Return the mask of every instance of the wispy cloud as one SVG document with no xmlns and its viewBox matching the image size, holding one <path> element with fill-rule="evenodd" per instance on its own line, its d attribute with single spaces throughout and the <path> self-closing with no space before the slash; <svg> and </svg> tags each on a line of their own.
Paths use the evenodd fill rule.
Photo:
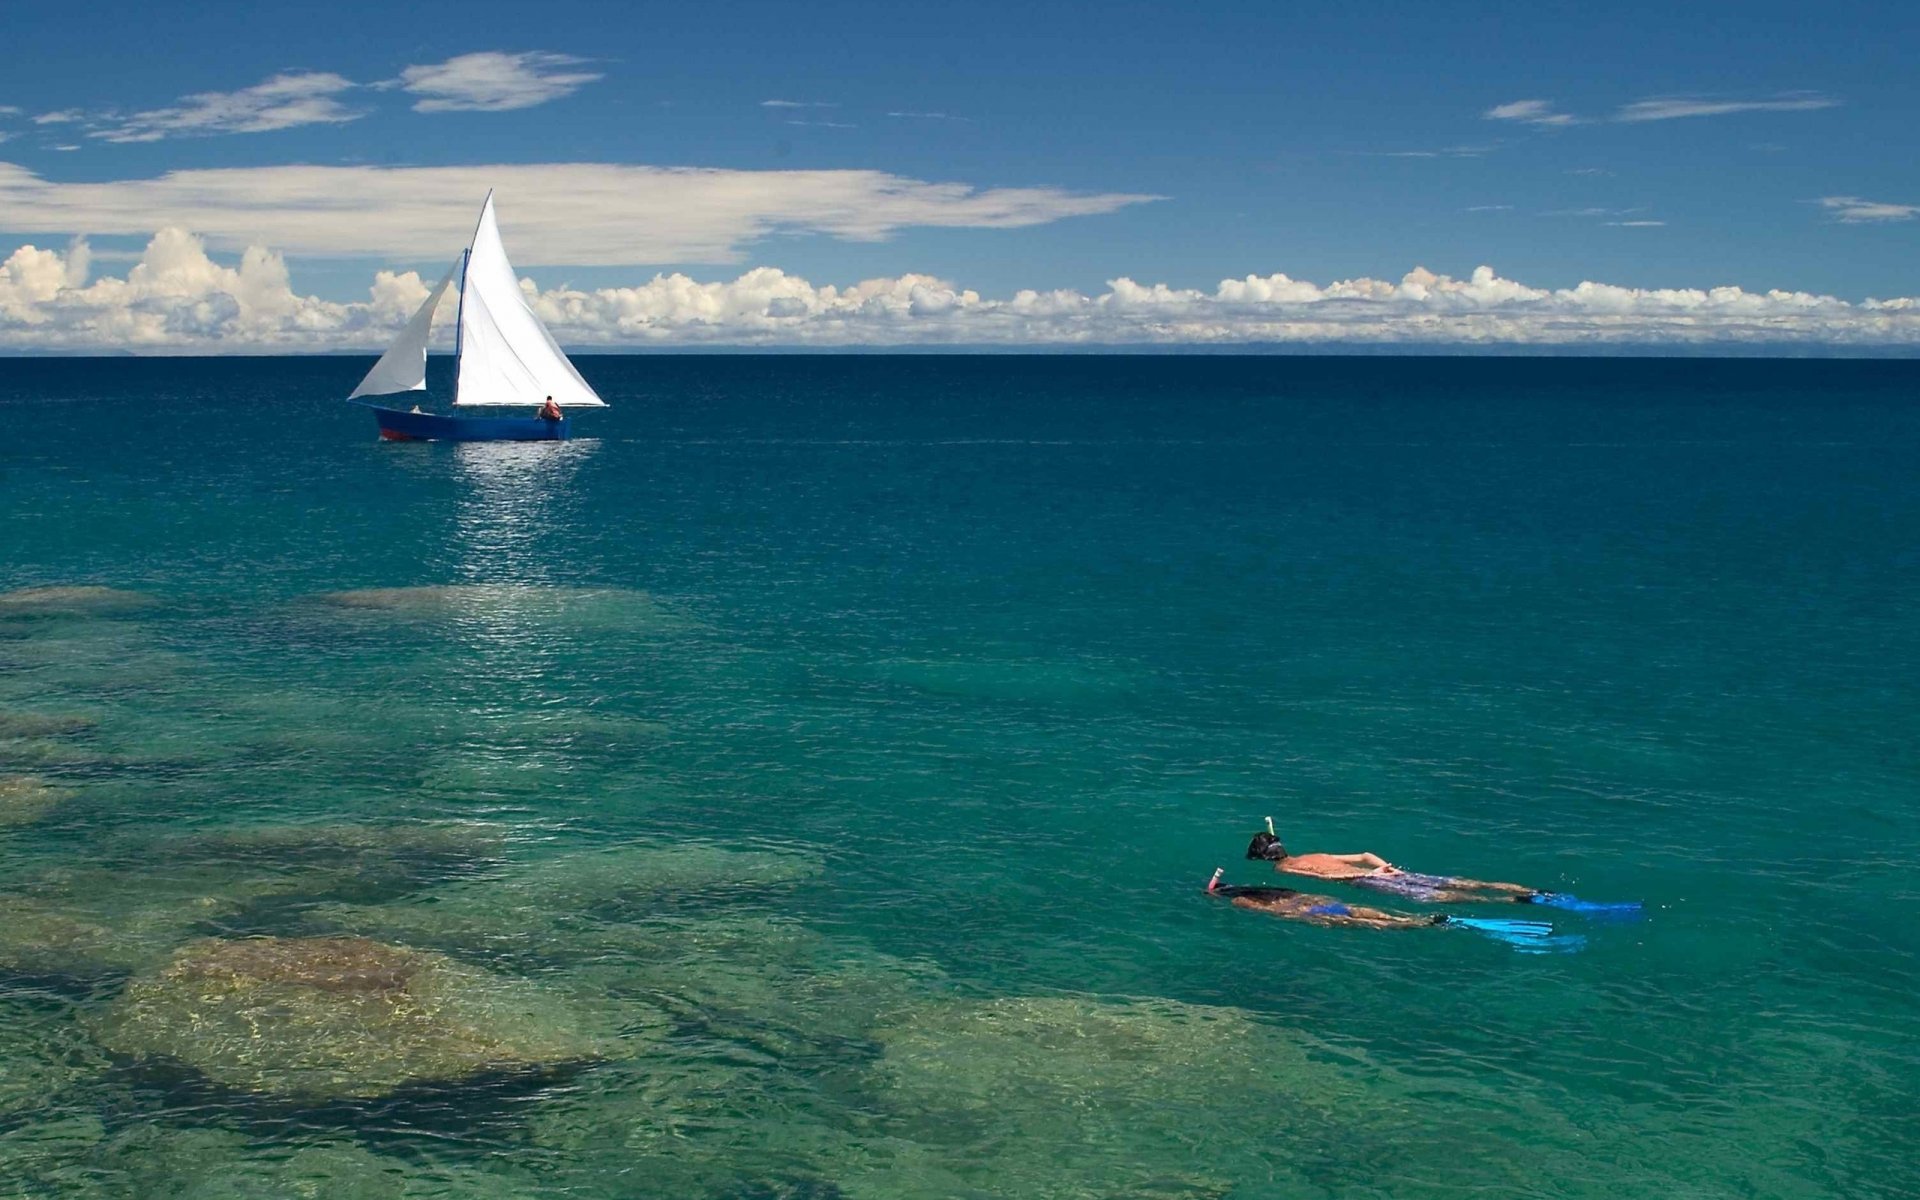
<svg viewBox="0 0 1920 1200">
<path fill-rule="evenodd" d="M 1099 291 L 1025 289 L 995 298 L 932 275 L 910 274 L 825 286 L 768 266 L 752 269 L 731 280 L 702 281 L 677 272 L 627 286 L 531 290 L 528 300 L 562 343 L 578 346 L 711 345 L 1030 345 L 1169 344 L 1576 345 L 1920 347 L 1920 298 L 1849 302 L 1820 294 L 1721 287 L 1646 289 L 1587 282 L 1565 289 L 1533 288 L 1481 266 L 1464 279 L 1417 268 L 1397 280 L 1360 278 L 1322 284 L 1271 273 L 1224 280 L 1208 291 L 1114 277 Z M 253 245 L 231 267 L 213 259 L 198 238 L 176 227 L 160 230 L 125 277 L 88 280 L 89 254 L 83 240 L 62 251 L 23 246 L 0 263 L 0 348 L 230 351 L 376 349 L 426 296 L 427 284 L 414 271 L 375 273 L 365 300 L 342 304 L 296 293 L 281 254 Z"/>
<path fill-rule="evenodd" d="M 1584 177 L 1611 177 L 1616 173 L 1607 169 L 1591 167 L 1568 169 L 1565 174 Z"/>
<path fill-rule="evenodd" d="M 1832 196 L 1821 198 L 1818 203 L 1832 213 L 1837 220 L 1848 223 L 1870 223 L 1902 221 L 1920 216 L 1920 204 L 1904 204 L 1872 201 L 1850 196 Z"/>
<path fill-rule="evenodd" d="M 1484 111 L 1482 115 L 1484 119 L 1521 123 L 1543 127 L 1563 127 L 1577 123 L 1578 119 L 1569 114 L 1555 111 L 1551 101 L 1543 99 L 1525 99 L 1498 105 Z"/>
<path fill-rule="evenodd" d="M 1840 106 L 1840 99 L 1816 92 L 1790 92 L 1757 99 L 1736 99 L 1706 96 L 1670 96 L 1652 97 L 1623 105 L 1602 120 L 1615 123 L 1640 123 L 1686 118 L 1757 112 L 1812 111 Z M 1593 123 L 1595 119 L 1557 111 L 1551 101 L 1543 99 L 1523 99 L 1496 106 L 1481 113 L 1484 119 L 1518 123 L 1546 128 L 1554 128 Z"/>
<path fill-rule="evenodd" d="M 1488 212 L 1509 211 L 1513 210 L 1515 206 L 1511 204 L 1484 204 L 1480 205 L 1469 206 L 1463 211 L 1472 212 Z"/>
<path fill-rule="evenodd" d="M 853 129 L 859 127 L 854 123 L 798 119 L 788 119 L 783 123 L 793 126 L 798 126 L 839 129 Z"/>
<path fill-rule="evenodd" d="M 1353 153 L 1376 157 L 1415 159 L 1465 158 L 1482 157 L 1499 149 L 1494 145 L 1473 145 L 1469 144 L 1429 149 L 1386 151 L 1357 151 Z"/>
<path fill-rule="evenodd" d="M 338 124 L 364 117 L 366 110 L 347 107 L 336 98 L 359 85 L 331 72 L 293 72 L 276 75 L 253 87 L 227 93 L 211 92 L 188 95 L 172 106 L 135 113 L 128 117 L 100 117 L 102 124 L 87 136 L 117 143 L 153 142 L 169 138 L 272 131 L 312 124 Z M 35 120 L 45 124 L 56 115 L 73 120 L 68 114 L 44 114 Z"/>
<path fill-rule="evenodd" d="M 72 123 L 78 122 L 84 119 L 85 113 L 78 109 L 66 109 L 41 113 L 32 118 L 34 124 L 41 125 Z"/>
<path fill-rule="evenodd" d="M 487 51 L 458 56 L 439 63 L 407 66 L 396 83 L 402 90 L 419 97 L 412 109 L 425 113 L 461 111 L 507 111 L 532 107 L 568 96 L 587 84 L 603 78 L 602 73 L 572 69 L 588 61 L 571 55 L 537 51 L 511 52 Z"/>
<path fill-rule="evenodd" d="M 770 99 L 760 102 L 760 107 L 776 109 L 838 108 L 838 102 L 798 101 L 783 99 Z"/>
<path fill-rule="evenodd" d="M 1109 212 L 1160 198 L 1133 193 L 1080 193 L 1054 187 L 975 188 L 964 183 L 927 181 L 873 170 L 760 171 L 595 163 L 412 167 L 289 166 L 178 171 L 152 178 L 70 183 L 49 181 L 18 165 L 0 163 L 0 225 L 20 233 L 142 234 L 164 224 L 193 229 L 221 249 L 261 243 L 295 255 L 431 258 L 464 239 L 481 195 L 497 188 L 515 259 L 527 264 L 596 266 L 738 261 L 753 242 L 774 233 L 806 232 L 855 241 L 880 241 L 912 227 L 1017 228 Z"/>
<path fill-rule="evenodd" d="M 970 118 L 963 117 L 943 112 L 902 110 L 885 112 L 886 117 L 900 119 L 916 119 L 972 123 Z"/>
<path fill-rule="evenodd" d="M 1771 98 L 1742 100 L 1705 97 L 1672 96 L 1651 98 L 1624 105 L 1614 113 L 1611 119 L 1618 122 L 1631 123 L 1755 112 L 1811 111 L 1835 107 L 1842 103 L 1838 99 L 1818 93 L 1797 92 L 1777 95 Z"/>
<path fill-rule="evenodd" d="M 1649 227 L 1663 227 L 1668 223 L 1662 220 L 1626 220 L 1624 221 L 1606 221 L 1606 225 L 1614 227 L 1636 228 Z"/>
<path fill-rule="evenodd" d="M 1646 211 L 1644 206 L 1625 208 L 1614 208 L 1594 206 L 1576 208 L 1544 211 L 1539 215 L 1549 217 L 1615 217 L 1628 216 Z"/>
<path fill-rule="evenodd" d="M 23 111 L 20 107 L 9 105 L 0 105 L 0 117 L 9 117 L 21 115 Z"/>
</svg>

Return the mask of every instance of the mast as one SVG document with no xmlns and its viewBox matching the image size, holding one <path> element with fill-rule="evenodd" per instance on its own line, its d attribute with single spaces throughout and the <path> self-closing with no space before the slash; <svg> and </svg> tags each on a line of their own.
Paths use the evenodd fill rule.
<svg viewBox="0 0 1920 1200">
<path fill-rule="evenodd" d="M 485 223 L 487 211 L 491 204 L 493 191 L 490 187 L 483 202 L 481 213 L 473 235 L 469 239 L 469 246 L 462 254 L 460 288 L 456 311 L 455 376 L 452 401 L 458 405 L 460 383 L 460 359 L 464 328 L 464 304 L 467 276 L 473 245 Z"/>
<path fill-rule="evenodd" d="M 453 393 L 453 402 L 457 404 L 459 392 L 459 364 L 461 351 L 464 302 L 467 266 L 472 252 L 470 248 L 463 251 L 460 270 L 460 283 L 457 301 L 455 340 L 455 375 Z"/>
</svg>

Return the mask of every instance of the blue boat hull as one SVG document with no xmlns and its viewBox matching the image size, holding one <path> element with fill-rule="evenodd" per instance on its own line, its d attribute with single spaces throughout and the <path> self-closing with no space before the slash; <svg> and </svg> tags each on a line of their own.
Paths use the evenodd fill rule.
<svg viewBox="0 0 1920 1200">
<path fill-rule="evenodd" d="M 536 417 L 470 417 L 445 415 L 369 406 L 375 415 L 381 438 L 386 440 L 513 441 L 565 440 L 570 436 L 568 419 L 547 420 Z"/>
</svg>

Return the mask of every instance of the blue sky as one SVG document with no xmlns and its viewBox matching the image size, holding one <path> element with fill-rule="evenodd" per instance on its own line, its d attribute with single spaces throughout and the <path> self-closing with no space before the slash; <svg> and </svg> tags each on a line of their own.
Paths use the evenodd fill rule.
<svg viewBox="0 0 1920 1200">
<path fill-rule="evenodd" d="M 517 176 L 499 198 L 510 251 L 541 286 L 612 287 L 673 270 L 717 280 L 758 264 L 838 284 L 917 272 L 996 296 L 1031 288 L 1097 293 L 1116 277 L 1199 290 L 1244 275 L 1398 280 L 1416 265 L 1461 278 L 1483 263 L 1536 289 L 1564 289 L 1589 279 L 1629 288 L 1779 288 L 1856 299 L 1920 294 L 1920 158 L 1918 154 L 1920 21 L 1897 3 L 1345 4 L 580 4 L 10 5 L 0 153 L 23 187 L 0 191 L 0 252 L 85 234 L 103 271 L 141 250 L 152 230 L 77 227 L 109 208 L 152 204 L 134 185 L 178 172 L 299 166 L 416 167 L 568 163 L 720 168 L 746 190 L 783 172 L 863 172 L 984 192 L 1015 189 L 982 227 L 931 190 L 873 228 L 808 227 L 809 191 L 732 233 L 682 239 L 657 207 L 635 210 L 663 236 L 610 246 L 604 262 L 560 253 L 530 224 L 580 183 L 567 174 Z M 436 270 L 466 234 L 455 221 L 443 237 L 396 231 L 385 245 L 355 247 L 349 229 L 285 250 L 294 288 L 339 302 L 364 297 L 375 266 Z M 212 213 L 173 213 L 230 261 L 247 237 Z M 519 75 L 457 76 L 435 93 L 433 70 L 481 53 Z M 264 130 L 246 91 L 277 77 L 296 80 Z M 711 211 L 737 203 L 732 191 L 686 202 Z"/>
</svg>

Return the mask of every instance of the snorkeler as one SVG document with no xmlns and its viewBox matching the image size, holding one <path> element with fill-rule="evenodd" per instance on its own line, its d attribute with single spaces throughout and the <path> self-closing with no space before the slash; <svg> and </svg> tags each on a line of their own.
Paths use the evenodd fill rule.
<svg viewBox="0 0 1920 1200">
<path fill-rule="evenodd" d="M 1272 818 L 1267 819 L 1267 831 L 1255 834 L 1246 852 L 1247 859 L 1273 862 L 1276 871 L 1349 884 L 1416 902 L 1432 904 L 1506 901 L 1547 906 L 1602 915 L 1631 916 L 1640 913 L 1639 902 L 1607 903 L 1585 901 L 1564 893 L 1549 892 L 1513 883 L 1479 880 L 1406 871 L 1369 852 L 1350 854 L 1313 853 L 1292 855 L 1274 833 Z"/>
<path fill-rule="evenodd" d="M 1521 885 L 1408 872 L 1371 853 L 1343 854 L 1319 853 L 1291 854 L 1273 832 L 1261 832 L 1254 837 L 1247 850 L 1246 858 L 1272 862 L 1279 872 L 1348 883 L 1423 903 L 1452 903 L 1518 899 L 1538 895 L 1538 890 Z"/>
<path fill-rule="evenodd" d="M 1283 887 L 1220 885 L 1225 868 L 1217 868 L 1206 887 L 1208 895 L 1230 899 L 1234 906 L 1265 912 L 1276 916 L 1319 924 L 1356 924 L 1382 928 L 1424 926 L 1436 923 L 1434 918 L 1406 916 L 1364 906 L 1345 904 L 1332 897 L 1305 893 Z"/>
<path fill-rule="evenodd" d="M 1283 887 L 1220 885 L 1225 868 L 1216 868 L 1205 889 L 1209 895 L 1228 899 L 1236 906 L 1288 919 L 1323 925 L 1355 925 L 1375 928 L 1464 927 L 1503 940 L 1547 938 L 1554 932 L 1551 924 L 1536 921 L 1463 918 L 1443 914 L 1411 916 L 1358 905 L 1348 905 L 1332 897 L 1304 893 Z"/>
</svg>

